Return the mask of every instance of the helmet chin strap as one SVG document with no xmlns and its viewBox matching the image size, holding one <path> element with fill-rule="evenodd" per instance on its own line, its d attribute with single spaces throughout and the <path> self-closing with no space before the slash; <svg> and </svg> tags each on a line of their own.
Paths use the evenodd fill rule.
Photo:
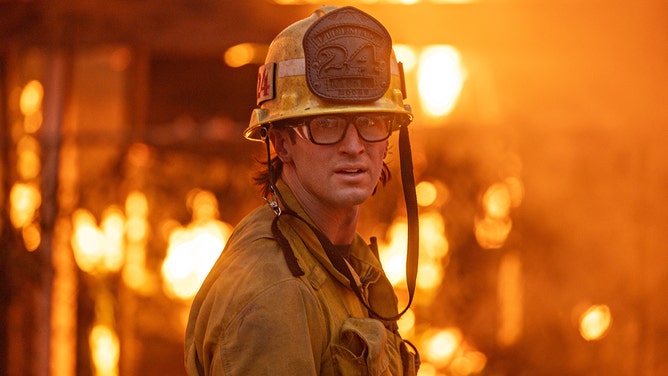
<svg viewBox="0 0 668 376">
<path fill-rule="evenodd" d="M 352 276 L 342 268 L 342 272 L 349 278 L 351 286 L 360 300 L 374 316 L 384 320 L 391 321 L 398 320 L 411 306 L 415 293 L 419 254 L 419 226 L 417 202 L 413 172 L 412 155 L 408 130 L 408 124 L 400 126 L 399 134 L 400 167 L 404 198 L 407 212 L 407 247 L 406 270 L 406 281 L 409 297 L 406 307 L 393 317 L 385 317 L 375 312 L 372 307 L 368 306 Z M 284 202 L 276 185 L 275 171 L 271 162 L 271 155 L 269 130 L 266 126 L 261 129 L 261 135 L 266 146 L 270 193 L 264 199 L 274 212 L 276 216 L 272 224 L 272 232 L 280 244 L 289 267 L 293 275 L 298 276 L 305 274 L 299 266 L 298 261 L 291 250 L 289 244 L 277 227 L 277 220 L 283 214 L 289 214 L 309 224 L 289 208 L 284 212 L 281 208 L 279 202 Z M 313 230 L 319 237 L 324 236 L 321 232 L 311 226 Z M 329 242 L 325 239 L 320 239 L 324 249 Z"/>
<path fill-rule="evenodd" d="M 409 297 L 407 305 L 399 314 L 399 316 L 403 315 L 410 307 L 412 303 L 416 286 L 416 281 L 418 269 L 419 249 L 419 228 L 418 209 L 413 171 L 412 154 L 408 130 L 408 124 L 401 126 L 399 130 L 400 167 L 404 198 L 407 214 L 407 246 L 406 269 L 406 280 Z"/>
</svg>

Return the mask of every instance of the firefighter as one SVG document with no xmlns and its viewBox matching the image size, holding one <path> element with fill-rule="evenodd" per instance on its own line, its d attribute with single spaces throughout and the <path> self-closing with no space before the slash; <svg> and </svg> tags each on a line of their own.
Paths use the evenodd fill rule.
<svg viewBox="0 0 668 376">
<path fill-rule="evenodd" d="M 264 65 L 258 69 L 257 104 L 245 133 L 247 139 L 265 142 L 267 150 L 266 170 L 256 179 L 264 191 L 267 204 L 255 209 L 238 224 L 193 302 L 186 333 L 185 363 L 189 375 L 416 375 L 419 362 L 416 349 L 399 336 L 396 321 L 407 308 L 400 312 L 395 293 L 380 264 L 374 242 L 369 244 L 358 235 L 356 230 L 361 204 L 389 179 L 389 170 L 384 162 L 388 149 L 388 138 L 394 130 L 404 131 L 413 118 L 410 106 L 404 105 L 403 72 L 393 53 L 390 35 L 380 22 L 356 8 L 327 6 L 286 28 L 272 42 Z M 408 284 L 412 301 L 416 269 L 409 266 Z M 412 181 L 412 167 L 403 166 L 406 155 L 402 155 L 402 168 Z M 410 216 L 414 203 L 407 201 Z M 417 254 L 408 257 L 416 264 Z M 408 196 L 415 196 L 412 185 Z"/>
</svg>

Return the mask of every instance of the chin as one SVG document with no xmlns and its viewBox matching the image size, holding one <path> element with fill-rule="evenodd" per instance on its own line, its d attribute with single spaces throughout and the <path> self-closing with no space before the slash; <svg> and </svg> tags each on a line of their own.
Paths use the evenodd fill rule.
<svg viewBox="0 0 668 376">
<path fill-rule="evenodd" d="M 351 207 L 359 205 L 363 203 L 371 197 L 372 190 L 360 189 L 342 189 L 337 196 L 336 200 L 340 206 L 345 207 Z"/>
</svg>

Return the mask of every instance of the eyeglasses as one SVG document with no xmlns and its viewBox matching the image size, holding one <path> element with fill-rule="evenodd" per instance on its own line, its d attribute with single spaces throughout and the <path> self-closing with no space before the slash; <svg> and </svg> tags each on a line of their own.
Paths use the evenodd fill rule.
<svg viewBox="0 0 668 376">
<path fill-rule="evenodd" d="M 379 142 L 388 139 L 393 129 L 398 125 L 397 116 L 390 113 L 363 113 L 361 114 L 342 114 L 317 116 L 300 119 L 301 122 L 292 126 L 295 130 L 297 134 L 317 145 L 331 145 L 336 144 L 343 140 L 350 124 L 354 125 L 358 135 L 361 139 L 367 142 Z"/>
</svg>

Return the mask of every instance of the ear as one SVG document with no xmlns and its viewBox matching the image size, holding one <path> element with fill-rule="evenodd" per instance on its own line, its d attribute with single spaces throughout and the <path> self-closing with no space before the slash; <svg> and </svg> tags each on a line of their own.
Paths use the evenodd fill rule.
<svg viewBox="0 0 668 376">
<path fill-rule="evenodd" d="M 285 130 L 280 129 L 272 129 L 269 134 L 270 140 L 273 145 L 275 153 L 284 164 L 291 161 L 292 144 L 288 135 Z"/>
</svg>

